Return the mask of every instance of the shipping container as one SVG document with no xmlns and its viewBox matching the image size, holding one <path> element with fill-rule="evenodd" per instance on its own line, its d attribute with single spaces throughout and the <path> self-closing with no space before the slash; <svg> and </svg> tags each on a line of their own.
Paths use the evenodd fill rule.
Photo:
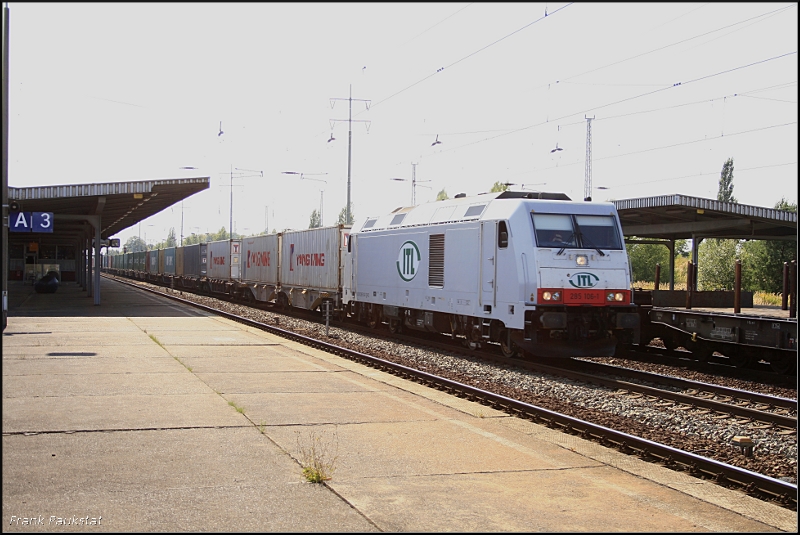
<svg viewBox="0 0 800 535">
<path fill-rule="evenodd" d="M 164 255 L 163 256 L 164 261 L 163 263 L 163 267 L 160 267 L 160 272 L 163 274 L 172 275 L 176 275 L 176 247 L 170 247 L 163 250 Z"/>
<path fill-rule="evenodd" d="M 281 293 L 292 306 L 308 309 L 317 309 L 323 299 L 332 299 L 338 307 L 339 301 L 339 294 L 342 284 L 343 253 L 346 248 L 350 227 L 335 226 L 296 231 L 288 231 L 281 235 L 281 246 L 280 284 Z"/>
<path fill-rule="evenodd" d="M 175 275 L 180 277 L 184 275 L 184 246 L 179 246 L 175 248 Z"/>
<path fill-rule="evenodd" d="M 146 264 L 146 251 L 133 252 L 133 265 L 132 269 L 139 272 L 144 272 Z"/>
<path fill-rule="evenodd" d="M 146 259 L 147 259 L 146 270 L 149 274 L 155 274 L 159 272 L 158 269 L 159 250 L 152 250 L 147 252 Z"/>
<path fill-rule="evenodd" d="M 183 247 L 183 273 L 184 277 L 199 279 L 207 276 L 207 244 L 203 243 L 188 245 Z"/>
<path fill-rule="evenodd" d="M 156 273 L 162 274 L 165 273 L 165 249 L 159 249 L 158 252 L 158 256 Z"/>
<path fill-rule="evenodd" d="M 209 243 L 207 247 L 207 255 L 208 259 L 207 263 L 208 277 L 212 279 L 223 280 L 238 280 L 240 276 L 241 239 L 232 239 L 213 242 Z"/>
<path fill-rule="evenodd" d="M 255 299 L 259 301 L 274 301 L 277 296 L 276 292 L 278 288 L 279 240 L 279 234 L 266 235 L 242 239 L 241 264 L 241 281 L 249 286 Z"/>
</svg>

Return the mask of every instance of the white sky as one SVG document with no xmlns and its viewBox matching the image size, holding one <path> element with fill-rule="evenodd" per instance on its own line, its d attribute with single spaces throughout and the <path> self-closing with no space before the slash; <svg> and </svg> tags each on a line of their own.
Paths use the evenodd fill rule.
<svg viewBox="0 0 800 535">
<path fill-rule="evenodd" d="M 348 101 L 352 83 L 352 150 L 351 197 L 356 218 L 381 214 L 411 203 L 412 162 L 416 164 L 416 203 L 432 202 L 438 192 L 475 194 L 488 191 L 496 181 L 527 185 L 526 189 L 564 192 L 574 199 L 584 198 L 588 115 L 591 121 L 593 199 L 601 201 L 678 193 L 715 199 L 724 160 L 734 158 L 734 196 L 743 204 L 771 207 L 782 198 L 797 203 L 797 74 L 798 16 L 796 3 L 399 3 L 303 3 L 51 4 L 10 2 L 10 96 L 9 185 L 15 187 L 211 176 L 211 187 L 183 202 L 183 235 L 229 228 L 232 167 L 235 232 L 249 234 L 269 229 L 306 228 L 322 194 L 324 225 L 333 225 L 346 204 L 348 165 Z M 181 236 L 180 203 L 117 235 L 123 241 L 139 233 L 150 242 L 163 240 L 171 226 Z M 305 181 L 284 171 L 307 173 Z"/>
</svg>

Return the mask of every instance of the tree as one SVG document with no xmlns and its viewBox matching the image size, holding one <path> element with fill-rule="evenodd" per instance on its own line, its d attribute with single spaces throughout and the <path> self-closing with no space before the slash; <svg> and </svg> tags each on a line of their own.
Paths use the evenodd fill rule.
<svg viewBox="0 0 800 535">
<path fill-rule="evenodd" d="M 445 189 L 443 189 L 437 194 L 436 199 L 436 201 L 445 200 L 449 199 L 449 197 Z"/>
<path fill-rule="evenodd" d="M 697 277 L 699 289 L 703 291 L 726 290 L 733 290 L 735 279 L 735 261 L 739 252 L 739 240 L 723 239 L 709 239 L 701 242 L 698 248 L 698 270 Z"/>
<path fill-rule="evenodd" d="M 724 164 L 721 173 L 719 183 L 719 187 L 717 196 L 717 200 L 735 203 L 738 202 L 733 195 L 733 179 L 734 163 L 732 158 L 729 158 Z"/>
<path fill-rule="evenodd" d="M 702 241 L 698 248 L 698 267 L 697 278 L 699 289 L 704 291 L 719 290 L 732 290 L 734 286 L 735 274 L 735 261 L 739 253 L 740 242 L 736 240 L 715 239 Z M 720 175 L 717 201 L 736 203 L 736 199 L 733 195 L 733 181 L 734 163 L 732 158 L 728 158 L 724 164 Z"/>
<path fill-rule="evenodd" d="M 311 229 L 314 228 L 318 228 L 322 226 L 319 214 L 317 210 L 313 210 L 310 217 L 309 227 L 307 228 Z"/>
<path fill-rule="evenodd" d="M 171 227 L 169 231 L 168 236 L 166 240 L 166 248 L 174 247 L 178 245 L 177 241 L 174 227 Z"/>
<path fill-rule="evenodd" d="M 781 293 L 783 289 L 783 264 L 797 259 L 797 246 L 795 241 L 772 240 L 768 241 L 746 241 L 741 248 L 742 272 L 742 287 L 749 291 L 763 291 L 771 293 Z M 791 204 L 782 198 L 773 208 L 797 213 L 797 203 Z"/>
<path fill-rule="evenodd" d="M 348 222 L 346 219 L 347 212 L 346 207 L 343 207 L 339 215 L 337 222 L 338 225 L 352 225 L 355 218 L 351 202 L 350 209 L 350 218 Z"/>
<path fill-rule="evenodd" d="M 490 191 L 491 192 L 503 192 L 508 190 L 509 186 L 506 184 L 498 182 L 495 182 Z"/>
<path fill-rule="evenodd" d="M 213 234 L 207 235 L 208 239 L 207 241 L 219 241 L 231 239 L 229 233 L 223 225 L 218 232 Z"/>
<path fill-rule="evenodd" d="M 128 239 L 124 245 L 125 251 L 130 252 L 137 252 L 146 251 L 147 249 L 146 243 L 142 239 L 137 236 L 133 236 Z"/>
</svg>

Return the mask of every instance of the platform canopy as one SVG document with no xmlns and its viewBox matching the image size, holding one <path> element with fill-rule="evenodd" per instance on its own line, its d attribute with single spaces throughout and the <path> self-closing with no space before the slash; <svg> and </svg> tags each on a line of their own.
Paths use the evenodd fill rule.
<svg viewBox="0 0 800 535">
<path fill-rule="evenodd" d="M 617 208 L 625 237 L 632 237 L 669 240 L 703 238 L 797 241 L 797 216 L 795 212 L 674 194 L 670 195 L 612 201 Z"/>
<path fill-rule="evenodd" d="M 54 214 L 53 241 L 58 241 L 59 234 L 69 234 L 79 225 L 83 224 L 80 216 L 100 216 L 100 237 L 106 239 L 179 202 L 198 192 L 209 188 L 210 177 L 189 178 L 106 183 L 29 187 L 22 188 L 8 187 L 9 202 L 16 201 L 19 205 L 19 212 L 50 212 Z M 17 237 L 16 233 L 9 233 L 9 240 Z M 36 237 L 45 237 L 43 233 Z"/>
</svg>

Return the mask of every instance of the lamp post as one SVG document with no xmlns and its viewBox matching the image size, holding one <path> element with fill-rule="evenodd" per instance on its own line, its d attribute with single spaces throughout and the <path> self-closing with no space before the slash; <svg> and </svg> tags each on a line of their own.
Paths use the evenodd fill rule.
<svg viewBox="0 0 800 535">
<path fill-rule="evenodd" d="M 263 171 L 258 171 L 246 169 L 233 168 L 231 164 L 230 179 L 230 219 L 229 236 L 231 240 L 233 237 L 233 179 L 238 178 L 263 177 Z M 258 174 L 249 175 L 245 175 L 241 174 L 241 172 L 245 172 L 258 173 Z M 240 172 L 236 174 L 239 176 L 234 177 L 234 169 Z"/>
<path fill-rule="evenodd" d="M 433 182 L 430 180 L 426 180 L 420 181 L 416 180 L 415 175 L 415 169 L 417 164 L 412 162 L 412 177 L 410 180 L 412 184 L 412 206 L 416 206 L 415 197 L 415 189 L 418 183 L 423 182 Z M 389 180 L 402 181 L 407 181 L 410 179 L 402 178 L 396 178 L 394 177 Z M 432 188 L 429 186 L 420 186 L 430 189 Z"/>
<path fill-rule="evenodd" d="M 327 183 L 327 181 L 323 179 L 308 178 L 306 175 L 326 175 L 329 173 L 305 173 L 293 171 L 286 171 L 281 174 L 292 175 L 299 175 L 301 180 L 312 180 Z M 323 226 L 323 197 L 324 189 L 320 189 L 320 211 L 319 209 L 320 226 Z"/>
<path fill-rule="evenodd" d="M 184 216 L 184 207 L 183 200 L 181 200 L 181 226 L 180 245 L 183 246 Z M 197 170 L 198 168 L 191 166 L 183 166 L 178 169 L 185 170 Z"/>
</svg>

